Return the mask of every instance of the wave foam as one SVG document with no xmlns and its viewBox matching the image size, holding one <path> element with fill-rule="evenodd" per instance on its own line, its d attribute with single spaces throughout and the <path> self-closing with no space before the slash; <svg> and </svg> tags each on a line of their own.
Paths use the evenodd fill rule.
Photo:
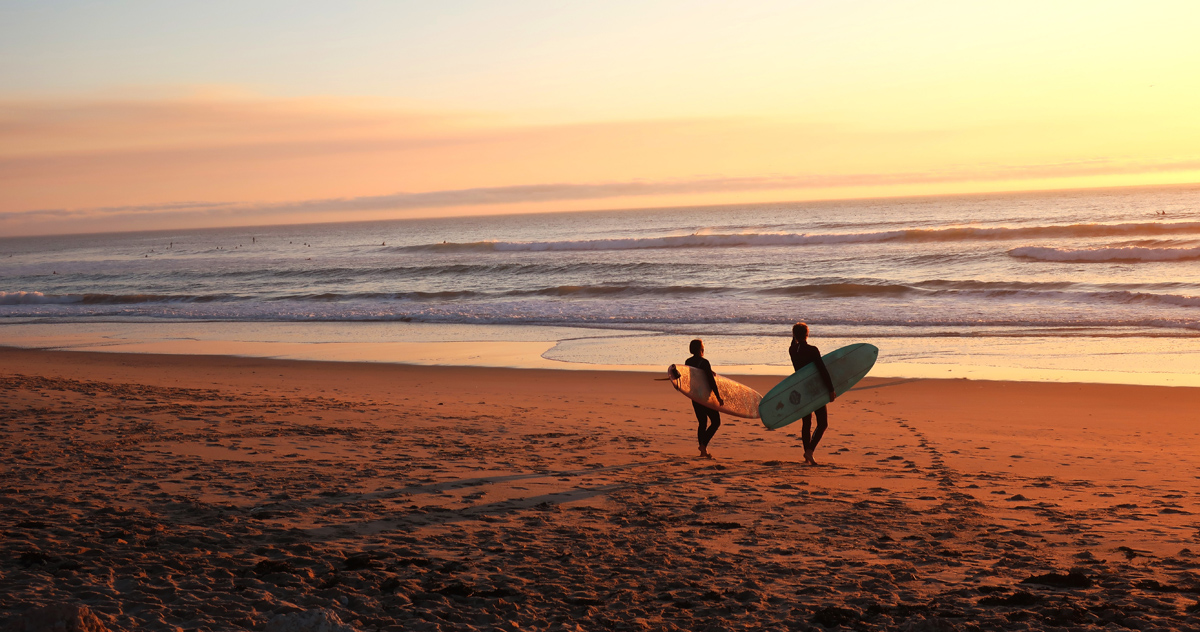
<svg viewBox="0 0 1200 632">
<path fill-rule="evenodd" d="M 957 299 L 1002 298 L 1023 301 L 1060 301 L 1114 303 L 1155 303 L 1186 306 L 1200 306 L 1200 297 L 1152 290 L 1195 289 L 1192 285 L 1168 284 L 1110 284 L 1091 286 L 1068 282 L 998 282 L 967 280 L 930 280 L 906 284 L 863 280 L 816 280 L 810 283 L 758 288 L 729 286 L 610 284 L 588 285 L 556 285 L 531 288 L 493 291 L 467 289 L 437 291 L 317 293 L 292 294 L 263 297 L 224 294 L 219 295 L 84 294 L 50 295 L 39 292 L 0 292 L 0 305 L 16 307 L 20 306 L 55 305 L 68 307 L 161 305 L 165 308 L 187 304 L 345 305 L 348 310 L 357 309 L 352 305 L 415 303 L 438 304 L 471 304 L 529 298 L 616 298 L 633 300 L 642 297 L 664 297 L 714 299 L 721 297 L 804 297 L 823 300 L 916 298 L 921 299 Z"/>
<path fill-rule="evenodd" d="M 1132 237 L 1200 233 L 1200 222 L 1185 222 L 1167 223 L 1148 223 L 1047 225 L 1022 227 L 960 227 L 929 229 L 912 229 L 876 232 L 815 234 L 805 233 L 741 233 L 733 234 L 699 233 L 672 236 L 531 242 L 486 241 L 461 243 L 453 242 L 384 248 L 393 252 L 428 251 L 526 252 L 555 251 L 620 250 L 673 248 L 703 248 L 793 246 L 836 244 L 902 242 L 939 242 L 1041 238 L 1070 238 L 1127 236 Z"/>
<path fill-rule="evenodd" d="M 48 296 L 41 292 L 30 292 L 24 291 L 8 292 L 0 291 L 0 305 L 23 305 L 56 304 L 71 303 L 78 302 L 77 298 L 58 296 Z"/>
<path fill-rule="evenodd" d="M 1128 298 L 1128 302 L 1143 302 L 1155 304 L 1164 304 L 1185 307 L 1200 307 L 1200 296 L 1191 296 L 1172 294 L 1157 294 L 1130 292 Z"/>
<path fill-rule="evenodd" d="M 918 290 L 912 286 L 897 284 L 828 283 L 812 284 L 794 285 L 761 290 L 761 293 L 769 295 L 831 297 L 859 297 L 882 296 L 897 296 L 906 294 Z"/>
<path fill-rule="evenodd" d="M 1190 248 L 1156 248 L 1134 247 L 1081 249 L 1067 249 L 1031 246 L 1012 249 L 1007 253 L 1013 257 L 1047 261 L 1081 263 L 1128 262 L 1154 262 L 1196 260 L 1200 258 L 1200 247 Z"/>
<path fill-rule="evenodd" d="M 19 292 L 0 292 L 0 305 L 63 305 L 72 304 L 95 305 L 112 305 L 158 303 L 201 303 L 225 300 L 236 300 L 236 297 L 224 296 L 192 295 L 119 294 L 105 294 L 101 293 L 50 295 L 39 292 L 17 291 Z"/>
</svg>

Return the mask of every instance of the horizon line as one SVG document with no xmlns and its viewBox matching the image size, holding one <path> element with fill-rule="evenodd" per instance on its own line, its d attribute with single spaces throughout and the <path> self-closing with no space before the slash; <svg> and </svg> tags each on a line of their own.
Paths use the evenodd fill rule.
<svg viewBox="0 0 1200 632">
<path fill-rule="evenodd" d="M 685 209 L 713 209 L 725 207 L 752 207 L 787 204 L 792 205 L 817 204 L 840 202 L 857 202 L 981 197 L 1007 195 L 1055 194 L 1098 191 L 1118 191 L 1144 189 L 1163 189 L 1200 187 L 1200 180 L 1174 183 L 1032 189 L 1004 189 L 951 193 L 926 193 L 868 196 L 832 197 L 752 202 L 732 202 L 705 204 L 671 204 L 660 206 L 639 206 L 562 210 L 464 213 L 448 216 L 433 215 L 406 217 L 250 224 L 232 224 L 216 226 L 186 226 L 137 230 L 104 230 L 68 233 L 37 233 L 0 237 L 0 241 L 45 237 L 77 237 L 81 236 L 160 233 L 179 231 L 195 231 L 312 226 L 343 224 L 359 224 L 490 217 L 510 217 L 594 213 L 612 213 Z M 127 208 L 168 208 L 249 206 L 231 202 L 178 202 Z"/>
</svg>

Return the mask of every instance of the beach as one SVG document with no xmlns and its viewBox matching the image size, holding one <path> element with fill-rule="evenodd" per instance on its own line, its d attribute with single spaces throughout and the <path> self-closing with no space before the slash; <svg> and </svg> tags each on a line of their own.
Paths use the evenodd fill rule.
<svg viewBox="0 0 1200 632">
<path fill-rule="evenodd" d="M 442 2 L 132 2 L 0 2 L 0 632 L 568 632 L 1200 630 L 1200 164 L 1199 3 L 1098 3 L 844 2 Z M 817 426 L 787 422 L 810 408 Z"/>
<path fill-rule="evenodd" d="M 221 356 L 96 353 L 0 348 L 0 442 L 4 454 L 0 479 L 0 626 L 6 629 L 173 630 L 596 630 L 859 629 L 870 630 L 1195 629 L 1200 593 L 1200 523 L 1196 516 L 1200 389 L 1184 387 L 869 377 L 830 406 L 830 427 L 816 455 L 821 467 L 803 466 L 798 423 L 770 433 L 758 421 L 725 417 L 707 460 L 697 458 L 694 418 L 688 401 L 651 373 L 296 361 Z M 780 378 L 730 375 L 763 393 Z"/>
</svg>

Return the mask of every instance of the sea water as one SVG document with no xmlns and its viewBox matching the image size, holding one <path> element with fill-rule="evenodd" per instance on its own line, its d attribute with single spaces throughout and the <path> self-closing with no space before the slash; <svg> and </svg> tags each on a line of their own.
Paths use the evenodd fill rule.
<svg viewBox="0 0 1200 632">
<path fill-rule="evenodd" d="M 318 343 L 541 341 L 538 365 L 660 367 L 685 358 L 688 339 L 702 337 L 713 364 L 790 370 L 785 351 L 793 322 L 809 322 L 814 341 L 827 351 L 848 342 L 870 342 L 881 348 L 879 374 L 1192 384 L 1200 366 L 1200 186 L 749 205 L 15 238 L 0 239 L 0 343 L 30 346 L 76 347 L 150 337 L 312 344 L 311 357 L 323 357 Z M 372 355 L 371 360 L 409 361 L 401 357 Z"/>
</svg>

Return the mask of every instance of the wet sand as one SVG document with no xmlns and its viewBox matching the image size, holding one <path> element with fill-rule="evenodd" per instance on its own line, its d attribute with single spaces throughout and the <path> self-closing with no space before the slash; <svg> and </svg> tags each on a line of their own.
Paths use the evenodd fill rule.
<svg viewBox="0 0 1200 632">
<path fill-rule="evenodd" d="M 818 452 L 819 468 L 802 466 L 798 424 L 770 433 L 756 421 L 727 418 L 710 448 L 716 460 L 696 459 L 695 424 L 688 401 L 646 373 L 463 368 L 0 349 L 0 533 L 0 628 L 22 630 L 56 625 L 94 630 L 328 630 L 862 629 L 870 630 L 1197 629 L 1200 592 L 1200 423 L 1200 388 L 870 378 L 831 406 L 831 426 Z M 763 393 L 779 378 L 759 376 L 743 380 Z"/>
</svg>

